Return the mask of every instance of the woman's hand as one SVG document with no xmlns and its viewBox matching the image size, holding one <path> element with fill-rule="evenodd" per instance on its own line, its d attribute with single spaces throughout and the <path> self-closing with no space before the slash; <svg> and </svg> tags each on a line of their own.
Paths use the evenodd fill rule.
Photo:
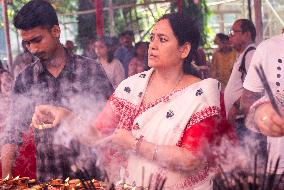
<svg viewBox="0 0 284 190">
<path fill-rule="evenodd" d="M 130 131 L 123 129 L 118 129 L 111 135 L 110 142 L 114 145 L 125 150 L 130 150 L 134 149 L 136 141 L 136 138 L 132 135 L 131 131 Z"/>
<path fill-rule="evenodd" d="M 35 109 L 34 113 L 32 117 L 32 121 L 31 126 L 39 129 L 50 128 L 58 126 L 62 121 L 72 114 L 73 113 L 69 110 L 62 107 L 60 107 L 49 105 L 39 105 L 35 107 Z"/>
<path fill-rule="evenodd" d="M 271 103 L 265 103 L 256 108 L 255 117 L 255 121 L 257 126 L 261 132 L 262 133 L 267 136 L 278 137 L 284 136 L 284 116 L 279 116 L 272 106 Z"/>
</svg>

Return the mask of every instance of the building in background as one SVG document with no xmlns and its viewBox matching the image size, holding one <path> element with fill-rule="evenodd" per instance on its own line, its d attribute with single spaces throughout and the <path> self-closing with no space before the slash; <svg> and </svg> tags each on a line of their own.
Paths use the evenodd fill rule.
<svg viewBox="0 0 284 190">
<path fill-rule="evenodd" d="M 0 59 L 3 63 L 3 59 L 5 62 L 6 58 L 6 51 L 5 42 L 4 29 L 2 24 L 0 24 L 0 45 L 1 43 L 0 48 Z M 1 14 L 0 15 L 0 23 L 3 23 L 3 18 Z M 2 13 L 2 6 L 0 6 L 0 13 L 1 13 Z"/>
<path fill-rule="evenodd" d="M 212 13 L 209 18 L 208 24 L 211 29 L 210 37 L 207 41 L 212 43 L 216 33 L 222 32 L 223 33 L 228 34 L 230 27 L 236 19 L 243 18 L 248 18 L 248 4 L 249 0 L 206 0 L 207 5 Z M 148 5 L 136 5 L 136 9 L 133 8 L 134 12 L 132 16 L 137 22 L 129 22 L 125 19 L 128 29 L 135 31 L 136 36 L 136 41 L 148 40 L 149 32 L 156 18 L 158 18 L 163 14 L 170 11 L 170 0 L 157 4 L 150 0 Z M 284 4 L 284 0 L 250 0 L 251 6 L 252 20 L 255 21 L 254 14 L 254 2 L 261 2 L 262 6 L 263 37 L 265 39 L 278 34 L 282 32 L 282 28 L 284 28 Z M 76 37 L 78 33 L 78 23 L 76 18 L 78 14 L 94 14 L 94 10 L 84 10 L 86 11 L 59 12 L 59 19 L 62 31 L 61 40 L 63 43 L 67 40 L 73 40 L 76 44 Z M 113 22 L 113 18 L 109 15 L 123 15 L 123 10 L 124 10 L 134 5 L 126 1 L 124 3 L 116 4 L 114 0 L 113 1 L 113 10 L 108 9 L 110 5 L 109 6 L 106 2 L 103 11 L 104 15 L 108 18 L 105 25 L 106 36 L 107 34 L 114 35 L 120 33 L 117 23 L 109 24 Z M 21 52 L 20 45 L 21 38 L 20 40 L 12 25 L 10 23 L 11 39 L 13 55 L 14 56 Z M 0 25 L 0 45 L 5 43 L 3 29 Z M 0 58 L 4 58 L 6 53 L 5 46 L 1 45 L 0 48 Z M 136 20 L 135 15 L 139 15 Z M 61 0 L 64 1 L 69 2 L 69 0 Z M 2 9 L 0 5 L 0 10 L 2 13 Z M 109 28 L 114 25 L 114 28 Z M 76 53 L 80 53 L 80 50 Z M 0 20 L 2 17 L 1 13 Z"/>
<path fill-rule="evenodd" d="M 227 34 L 228 34 L 230 27 L 235 20 L 241 18 L 249 18 L 248 4 L 249 0 L 207 0 L 207 4 L 209 8 L 212 12 L 212 15 L 209 20 L 209 24 L 215 34 L 221 32 Z M 284 26 L 284 0 L 261 0 L 262 10 L 261 8 L 262 13 L 263 31 L 263 39 L 271 38 L 270 37 L 281 33 Z M 255 22 L 254 2 L 260 1 L 258 0 L 250 0 L 251 4 L 251 13 L 253 22 Z"/>
</svg>

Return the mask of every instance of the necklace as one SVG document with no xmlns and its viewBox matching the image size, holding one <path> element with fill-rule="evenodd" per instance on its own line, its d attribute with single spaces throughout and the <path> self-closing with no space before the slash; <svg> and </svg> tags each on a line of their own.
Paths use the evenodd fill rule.
<svg viewBox="0 0 284 190">
<path fill-rule="evenodd" d="M 158 98 L 155 98 L 155 100 L 160 98 L 166 95 L 168 95 L 172 93 L 177 87 L 180 83 L 181 82 L 184 75 L 183 71 L 178 77 L 176 81 L 174 86 L 170 89 L 168 93 L 166 93 Z M 144 95 L 143 100 L 144 104 L 145 102 L 148 103 L 149 103 L 148 101 L 149 97 L 148 99 L 149 93 L 148 95 L 149 87 L 152 83 L 154 76 L 152 76 L 146 88 L 147 88 Z"/>
</svg>

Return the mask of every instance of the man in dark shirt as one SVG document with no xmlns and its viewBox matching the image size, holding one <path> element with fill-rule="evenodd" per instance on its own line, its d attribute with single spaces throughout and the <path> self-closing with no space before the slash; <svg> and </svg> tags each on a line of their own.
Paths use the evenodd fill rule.
<svg viewBox="0 0 284 190">
<path fill-rule="evenodd" d="M 67 51 L 60 42 L 60 30 L 56 13 L 53 7 L 47 1 L 41 0 L 32 0 L 21 8 L 14 19 L 14 25 L 19 31 L 23 41 L 30 52 L 38 58 L 34 63 L 26 68 L 17 78 L 15 84 L 12 97 L 13 98 L 12 111 L 6 131 L 6 135 L 2 149 L 2 177 L 12 173 L 13 163 L 17 152 L 17 148 L 22 142 L 22 134 L 28 131 L 32 116 L 36 105 L 43 104 L 57 105 L 64 107 L 80 114 L 82 118 L 87 120 L 89 118 L 86 113 L 97 113 L 104 105 L 104 104 L 113 91 L 112 85 L 107 78 L 101 65 L 90 59 L 75 55 Z M 54 178 L 60 178 L 75 177 L 75 173 L 71 168 L 75 166 L 83 146 L 79 144 L 75 139 L 69 141 L 68 146 L 57 142 L 68 137 L 62 135 L 58 135 L 61 128 L 59 126 L 52 128 L 34 129 L 36 149 L 36 165 L 37 169 L 36 173 L 38 180 L 45 181 Z"/>
<path fill-rule="evenodd" d="M 134 39 L 134 35 L 133 31 L 124 31 L 120 36 L 121 41 L 121 45 L 114 53 L 114 57 L 119 60 L 122 63 L 125 73 L 126 78 L 128 75 L 128 69 L 130 60 L 134 57 L 135 51 L 135 49 L 133 45 Z"/>
</svg>

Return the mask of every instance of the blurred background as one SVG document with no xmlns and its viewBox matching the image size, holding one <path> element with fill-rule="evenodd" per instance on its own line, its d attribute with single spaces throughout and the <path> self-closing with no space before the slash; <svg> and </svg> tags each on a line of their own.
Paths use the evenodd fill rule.
<svg viewBox="0 0 284 190">
<path fill-rule="evenodd" d="M 160 0 L 71 0 L 49 0 L 57 10 L 61 27 L 61 41 L 63 44 L 68 40 L 74 41 L 75 52 L 81 54 L 86 45 L 89 40 L 94 38 L 98 35 L 118 36 L 122 31 L 131 30 L 135 33 L 135 42 L 142 41 L 148 41 L 150 31 L 155 20 L 165 13 L 175 11 L 181 11 L 192 16 L 198 20 L 203 39 L 201 46 L 204 48 L 209 60 L 214 48 L 213 40 L 215 35 L 220 32 L 228 34 L 231 26 L 236 19 L 243 18 L 251 19 L 255 24 L 259 33 L 258 41 L 265 39 L 277 34 L 281 33 L 284 26 L 284 0 Z M 25 3 L 29 0 L 1 0 L 0 12 L 2 13 L 0 16 L 0 60 L 7 64 L 8 55 L 7 47 L 11 48 L 11 60 L 18 54 L 23 51 L 21 45 L 21 40 L 12 23 L 12 19 L 15 12 Z M 7 46 L 5 35 L 5 13 L 7 17 L 9 29 L 10 42 Z"/>
</svg>

